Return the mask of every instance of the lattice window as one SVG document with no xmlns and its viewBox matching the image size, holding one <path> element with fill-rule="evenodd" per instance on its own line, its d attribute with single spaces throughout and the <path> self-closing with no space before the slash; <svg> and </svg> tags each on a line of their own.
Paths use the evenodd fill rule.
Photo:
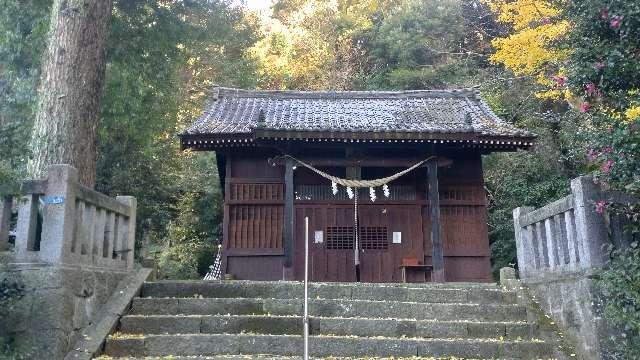
<svg viewBox="0 0 640 360">
<path fill-rule="evenodd" d="M 327 227 L 326 232 L 326 240 L 325 245 L 326 249 L 331 250 L 346 250 L 353 249 L 354 237 L 354 227 Z"/>
<path fill-rule="evenodd" d="M 366 250 L 387 250 L 389 246 L 388 236 L 388 232 L 387 227 L 360 227 L 360 237 L 361 249 Z"/>
<path fill-rule="evenodd" d="M 364 250 L 386 250 L 389 248 L 388 227 L 360 227 L 360 232 L 359 236 L 360 248 Z M 329 250 L 352 250 L 355 241 L 353 227 L 327 227 L 326 232 L 326 237 L 325 248 Z"/>
</svg>

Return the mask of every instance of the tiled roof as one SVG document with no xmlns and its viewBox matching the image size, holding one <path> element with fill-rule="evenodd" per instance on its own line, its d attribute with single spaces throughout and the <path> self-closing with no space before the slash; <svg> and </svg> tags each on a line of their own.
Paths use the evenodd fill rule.
<svg viewBox="0 0 640 360">
<path fill-rule="evenodd" d="M 187 130 L 185 135 L 199 135 L 248 134 L 258 130 L 342 133 L 346 132 L 367 133 L 380 133 L 472 134 L 493 137 L 533 137 L 531 133 L 518 129 L 497 117 L 474 90 L 369 91 L 321 92 L 281 91 L 258 91 L 222 88 L 217 88 L 214 100 L 205 110 L 204 114 Z"/>
</svg>

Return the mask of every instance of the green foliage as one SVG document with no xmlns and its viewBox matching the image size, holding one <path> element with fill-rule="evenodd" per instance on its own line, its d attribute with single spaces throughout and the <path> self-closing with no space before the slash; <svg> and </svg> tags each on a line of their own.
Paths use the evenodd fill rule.
<svg viewBox="0 0 640 360">
<path fill-rule="evenodd" d="M 177 203 L 172 209 L 176 215 L 166 224 L 166 235 L 154 233 L 155 237 L 161 236 L 161 241 L 156 241 L 151 250 L 158 259 L 160 271 L 163 277 L 175 279 L 187 279 L 198 278 L 206 273 L 215 256 L 215 251 L 221 239 L 222 213 L 222 199 L 214 157 L 210 155 L 193 156 L 185 160 L 192 165 L 190 171 L 201 171 L 200 176 L 184 177 L 182 185 L 183 190 L 176 198 Z"/>
<path fill-rule="evenodd" d="M 99 131 L 98 190 L 111 195 L 134 195 L 138 200 L 138 239 L 152 238 L 151 248 L 157 250 L 162 273 L 171 278 L 196 278 L 202 275 L 212 261 L 211 250 L 218 241 L 221 215 L 219 182 L 211 154 L 185 154 L 180 151 L 176 134 L 199 115 L 214 84 L 229 86 L 250 87 L 256 82 L 253 61 L 245 52 L 256 40 L 257 27 L 254 20 L 221 1 L 199 2 L 167 2 L 155 0 L 117 1 L 113 13 L 103 115 Z"/>
<path fill-rule="evenodd" d="M 384 88 L 388 87 L 406 89 L 441 88 L 450 83 L 447 68 L 457 58 L 449 54 L 460 52 L 466 35 L 462 18 L 462 9 L 459 1 L 407 1 L 389 11 L 372 31 L 370 42 L 370 62 L 375 71 L 374 87 Z"/>
<path fill-rule="evenodd" d="M 589 157 L 592 162 L 592 168 L 603 185 L 640 195 L 640 150 L 640 57 L 640 3 L 621 0 L 588 0 L 577 2 L 568 2 L 562 15 L 572 23 L 569 41 L 564 46 L 573 49 L 566 65 L 569 89 L 579 98 L 581 112 L 587 113 L 585 119 L 588 125 L 582 130 L 589 139 Z M 627 358 L 640 358 L 640 254 L 636 240 L 629 249 L 610 246 L 611 260 L 600 274 L 600 284 L 606 303 L 604 316 L 627 336 L 614 340 L 622 342 L 615 347 L 625 352 Z M 621 212 L 630 219 L 631 225 L 628 231 L 637 237 L 640 223 L 640 206 L 619 207 L 613 206 L 611 210 Z"/>
<path fill-rule="evenodd" d="M 485 183 L 488 191 L 489 209 L 488 224 L 494 277 L 497 278 L 500 267 L 517 265 L 512 212 L 514 208 L 521 206 L 541 207 L 568 194 L 570 180 L 586 170 L 586 160 L 584 155 L 585 141 L 580 135 L 582 119 L 573 112 L 567 112 L 562 108 L 550 109 L 550 105 L 528 95 L 535 91 L 535 85 L 526 80 L 522 80 L 488 87 L 485 91 L 485 97 L 495 111 L 502 117 L 539 135 L 538 140 L 533 150 L 512 153 L 496 153 L 485 157 Z"/>
<path fill-rule="evenodd" d="M 45 37 L 48 27 L 48 12 L 52 0 L 28 0 L 19 2 L 14 0 L 0 0 L 0 184 L 5 184 L 24 176 L 24 168 L 28 154 L 26 145 L 31 124 L 31 118 L 35 102 L 37 81 L 40 73 L 40 54 L 45 45 Z"/>
<path fill-rule="evenodd" d="M 600 273 L 597 281 L 605 298 L 605 317 L 612 324 L 622 330 L 620 334 L 611 340 L 614 344 L 616 349 L 622 349 L 628 359 L 640 358 L 640 251 L 637 246 L 637 242 L 633 242 L 634 248 L 626 250 L 617 249 L 611 251 L 612 257 L 605 270 Z"/>
<path fill-rule="evenodd" d="M 603 102 L 608 106 L 622 111 L 629 107 L 629 93 L 640 89 L 640 58 L 637 53 L 640 48 L 640 5 L 637 1 L 615 0 L 587 0 L 567 3 L 563 16 L 571 20 L 572 26 L 569 38 L 565 46 L 571 49 L 571 55 L 567 63 L 567 79 L 576 95 L 585 97 L 595 102 Z M 598 94 L 588 94 L 586 87 L 590 83 L 597 85 Z"/>
<path fill-rule="evenodd" d="M 480 84 L 489 65 L 486 59 L 490 51 L 487 34 L 494 34 L 498 30 L 495 21 L 491 21 L 491 14 L 486 6 L 478 1 L 469 0 L 465 1 L 404 1 L 373 17 L 373 27 L 367 32 L 360 34 L 360 40 L 367 44 L 368 62 L 361 70 L 363 74 L 363 87 L 373 89 L 421 89 L 446 88 L 475 85 Z"/>
<path fill-rule="evenodd" d="M 572 92 L 579 97 L 582 104 L 581 110 L 589 115 L 590 126 L 584 129 L 591 139 L 590 159 L 600 166 L 599 174 L 604 181 L 617 188 L 640 193 L 640 175 L 637 170 L 640 166 L 640 158 L 637 153 L 640 148 L 640 79 L 637 75 L 640 71 L 640 59 L 637 55 L 640 51 L 640 4 L 636 2 L 622 1 L 589 0 L 578 2 L 570 2 L 562 15 L 571 20 L 573 25 L 568 46 L 574 49 L 568 61 L 567 68 L 568 84 Z"/>
</svg>

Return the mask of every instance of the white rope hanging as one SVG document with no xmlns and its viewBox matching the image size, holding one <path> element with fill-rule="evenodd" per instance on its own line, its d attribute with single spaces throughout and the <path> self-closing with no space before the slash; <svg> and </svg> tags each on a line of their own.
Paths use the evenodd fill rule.
<svg viewBox="0 0 640 360">
<path fill-rule="evenodd" d="M 333 183 L 341 185 L 348 188 L 362 188 L 383 186 L 390 182 L 399 178 L 409 172 L 417 168 L 428 161 L 436 158 L 434 155 L 425 159 L 402 171 L 390 176 L 383 178 L 371 180 L 361 180 L 345 179 L 333 176 L 322 171 L 308 164 L 289 155 L 284 156 L 289 157 L 297 162 L 301 165 L 306 167 L 321 176 L 329 180 Z M 337 193 L 337 186 L 334 191 Z"/>
<path fill-rule="evenodd" d="M 331 181 L 332 194 L 337 195 L 338 191 L 338 184 L 346 187 L 347 194 L 349 198 L 354 200 L 354 261 L 356 268 L 360 265 L 359 248 L 359 235 L 358 212 L 358 196 L 359 188 L 369 188 L 370 199 L 373 203 L 376 199 L 375 187 L 382 186 L 385 197 L 390 197 L 389 182 L 397 179 L 420 166 L 428 161 L 436 158 L 435 156 L 431 156 L 396 174 L 383 178 L 372 180 L 356 180 L 339 178 L 328 174 L 302 161 L 297 159 L 290 155 L 283 155 L 292 159 L 301 165 L 306 167 L 322 177 Z"/>
</svg>

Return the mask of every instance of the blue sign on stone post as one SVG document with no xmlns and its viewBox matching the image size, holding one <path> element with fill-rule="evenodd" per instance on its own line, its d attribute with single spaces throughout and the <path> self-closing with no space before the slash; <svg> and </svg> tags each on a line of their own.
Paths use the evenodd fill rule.
<svg viewBox="0 0 640 360">
<path fill-rule="evenodd" d="M 63 204 L 64 202 L 64 197 L 60 196 L 45 196 L 43 199 L 43 203 L 48 205 L 51 204 Z"/>
</svg>

